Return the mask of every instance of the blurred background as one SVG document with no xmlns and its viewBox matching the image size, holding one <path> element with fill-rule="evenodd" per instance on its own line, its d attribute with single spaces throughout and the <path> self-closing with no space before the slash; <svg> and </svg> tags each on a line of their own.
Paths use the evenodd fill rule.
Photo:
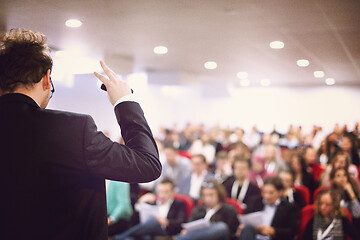
<svg viewBox="0 0 360 240">
<path fill-rule="evenodd" d="M 132 86 L 153 131 L 157 136 L 161 128 L 182 128 L 188 123 L 210 126 L 241 127 L 248 132 L 255 124 L 262 132 L 271 132 L 275 126 L 278 132 L 286 132 L 290 125 L 302 126 L 303 131 L 310 132 L 314 125 L 320 125 L 326 133 L 332 131 L 335 124 L 348 125 L 350 130 L 359 119 L 360 99 L 360 1 L 356 0 L 192 0 L 169 1 L 165 0 L 66 0 L 60 1 L 38 0 L 1 0 L 0 5 L 0 32 L 5 32 L 13 28 L 24 28 L 46 33 L 54 62 L 52 77 L 56 90 L 48 108 L 80 112 L 92 115 L 101 131 L 107 131 L 115 141 L 120 135 L 112 109 L 93 72 L 100 71 L 98 60 L 102 59 Z"/>
</svg>

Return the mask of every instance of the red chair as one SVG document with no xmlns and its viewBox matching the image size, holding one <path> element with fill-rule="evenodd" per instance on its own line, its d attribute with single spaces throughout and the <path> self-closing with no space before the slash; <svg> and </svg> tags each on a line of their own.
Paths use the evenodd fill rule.
<svg viewBox="0 0 360 240">
<path fill-rule="evenodd" d="M 313 201 L 315 202 L 316 199 L 318 194 L 322 191 L 330 188 L 326 186 L 320 186 L 322 187 L 319 187 L 314 191 L 313 196 Z"/>
<path fill-rule="evenodd" d="M 186 151 L 178 151 L 177 155 L 178 154 L 180 156 L 190 159 L 192 158 L 192 154 L 190 152 Z"/>
<path fill-rule="evenodd" d="M 187 218 L 189 218 L 191 214 L 194 207 L 194 203 L 190 197 L 183 195 L 176 194 L 174 197 L 175 199 L 180 200 L 184 202 L 186 206 L 186 212 Z"/>
<path fill-rule="evenodd" d="M 242 213 L 244 212 L 240 204 L 237 200 L 231 198 L 227 198 L 226 200 L 226 204 L 227 203 L 231 205 L 234 206 L 235 210 L 236 209 L 238 215 L 244 214 Z"/>
<path fill-rule="evenodd" d="M 311 196 L 309 189 L 306 186 L 300 185 L 296 186 L 294 186 L 294 189 L 300 193 L 304 200 L 306 205 L 310 204 L 310 200 Z"/>
<path fill-rule="evenodd" d="M 312 204 L 304 207 L 301 211 L 300 221 L 298 233 L 298 239 L 303 239 L 303 236 L 307 225 L 311 218 L 313 218 L 314 214 L 314 204 Z M 346 214 L 350 222 L 352 222 L 352 217 L 350 212 L 346 208 L 342 208 L 342 212 L 343 210 Z M 350 238 L 348 237 L 346 238 L 350 240 Z M 304 240 L 306 240 L 305 238 Z"/>
</svg>

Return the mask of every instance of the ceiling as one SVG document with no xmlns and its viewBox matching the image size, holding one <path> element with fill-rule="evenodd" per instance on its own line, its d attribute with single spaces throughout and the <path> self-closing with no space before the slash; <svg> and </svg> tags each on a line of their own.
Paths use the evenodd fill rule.
<svg viewBox="0 0 360 240">
<path fill-rule="evenodd" d="M 118 71 L 124 73 L 135 71 L 144 71 L 156 77 L 165 79 L 161 84 L 195 85 L 218 84 L 231 84 L 238 86 L 237 72 L 247 71 L 251 86 L 260 86 L 260 79 L 269 78 L 272 86 L 306 87 L 325 86 L 324 79 L 328 77 L 335 78 L 337 86 L 360 86 L 360 1 L 356 0 L 216 0 L 106 0 L 102 1 L 88 0 L 64 0 L 60 1 L 40 0 L 0 0 L 0 25 L 3 31 L 18 27 L 40 31 L 46 34 L 50 45 L 56 50 L 79 49 L 84 55 L 96 58 L 104 58 Z M 67 28 L 64 23 L 68 18 L 78 18 L 84 24 L 78 29 Z M 283 41 L 286 46 L 282 49 L 276 50 L 269 48 L 269 43 L 275 40 Z M 153 48 L 160 45 L 166 46 L 169 52 L 164 55 L 154 55 Z M 218 67 L 214 70 L 204 69 L 205 61 L 216 61 Z M 296 63 L 298 59 L 309 59 L 310 65 L 305 68 L 299 68 Z M 317 79 L 313 74 L 317 69 L 325 72 L 325 78 Z"/>
</svg>

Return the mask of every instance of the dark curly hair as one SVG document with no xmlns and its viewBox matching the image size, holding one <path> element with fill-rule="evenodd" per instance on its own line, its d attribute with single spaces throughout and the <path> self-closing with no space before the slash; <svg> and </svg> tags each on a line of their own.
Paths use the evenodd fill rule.
<svg viewBox="0 0 360 240">
<path fill-rule="evenodd" d="M 0 90 L 4 93 L 13 92 L 19 85 L 30 86 L 39 82 L 49 69 L 51 71 L 53 63 L 49 53 L 50 49 L 46 44 L 46 38 L 44 34 L 22 29 L 13 29 L 1 37 L 0 46 Z"/>
</svg>

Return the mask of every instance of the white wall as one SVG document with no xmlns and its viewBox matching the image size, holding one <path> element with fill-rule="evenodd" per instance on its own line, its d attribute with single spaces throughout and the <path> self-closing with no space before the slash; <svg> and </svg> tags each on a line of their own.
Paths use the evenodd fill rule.
<svg viewBox="0 0 360 240">
<path fill-rule="evenodd" d="M 228 88 L 228 94 L 221 94 L 220 98 L 215 92 L 225 86 L 212 86 L 212 91 L 217 97 L 212 98 L 208 88 L 195 87 L 159 86 L 151 85 L 146 88 L 134 89 L 147 117 L 149 123 L 155 134 L 157 133 L 159 126 L 163 125 L 171 127 L 176 122 L 180 127 L 188 122 L 212 125 L 218 123 L 222 125 L 240 126 L 248 131 L 255 123 L 262 131 L 271 131 L 275 123 L 279 131 L 287 131 L 289 124 L 302 125 L 305 131 L 310 131 L 313 124 L 319 124 L 324 127 L 325 131 L 330 131 L 335 123 L 348 124 L 351 130 L 355 121 L 360 121 L 359 111 L 360 107 L 360 88 L 348 87 L 296 88 L 247 88 L 239 90 Z M 105 93 L 99 89 L 95 78 L 91 75 L 76 75 L 72 89 L 62 86 L 55 81 L 56 91 L 54 96 L 50 103 L 49 108 L 73 111 L 92 115 L 100 129 L 111 131 L 112 139 L 117 139 L 119 134 L 112 107 L 108 101 Z"/>
</svg>

